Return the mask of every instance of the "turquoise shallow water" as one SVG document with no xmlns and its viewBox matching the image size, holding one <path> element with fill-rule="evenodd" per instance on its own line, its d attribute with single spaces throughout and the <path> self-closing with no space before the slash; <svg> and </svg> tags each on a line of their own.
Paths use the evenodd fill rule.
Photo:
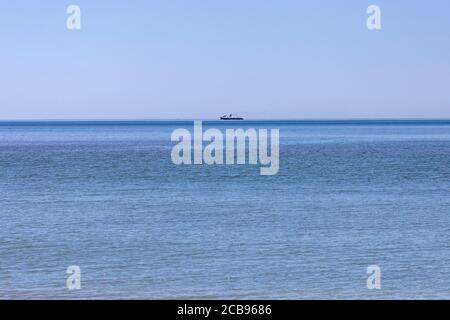
<svg viewBox="0 0 450 320">
<path fill-rule="evenodd" d="M 236 123 L 206 122 L 205 127 L 248 127 L 280 129 L 280 170 L 277 176 L 259 176 L 259 166 L 175 166 L 170 159 L 171 147 L 170 134 L 176 128 L 193 126 L 191 121 L 103 122 L 0 122 L 0 298 L 278 298 L 297 299 L 324 298 L 352 299 L 391 298 L 450 298 L 450 122 L 446 121 L 330 121 L 247 121 Z M 369 291 L 366 286 L 366 267 L 373 264 L 380 265 L 382 273 L 382 290 Z M 71 265 L 81 266 L 81 291 L 66 290 L 66 268 Z"/>
</svg>

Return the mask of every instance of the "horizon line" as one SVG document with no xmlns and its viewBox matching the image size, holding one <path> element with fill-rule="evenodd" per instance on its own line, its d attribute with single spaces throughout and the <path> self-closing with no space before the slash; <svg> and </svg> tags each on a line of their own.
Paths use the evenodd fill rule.
<svg viewBox="0 0 450 320">
<path fill-rule="evenodd" d="M 356 118 L 245 118 L 242 120 L 235 120 L 238 121 L 366 121 L 364 120 L 371 121 L 450 121 L 450 117 L 446 118 L 442 117 L 430 118 L 413 117 L 409 118 L 394 117 L 390 118 L 369 118 L 363 117 L 359 118 L 355 117 Z M 23 119 L 12 118 L 8 119 L 0 119 L 0 122 L 12 121 L 16 122 L 25 121 L 94 121 L 192 121 L 196 120 L 209 121 L 224 121 L 219 118 L 25 118 Z"/>
</svg>

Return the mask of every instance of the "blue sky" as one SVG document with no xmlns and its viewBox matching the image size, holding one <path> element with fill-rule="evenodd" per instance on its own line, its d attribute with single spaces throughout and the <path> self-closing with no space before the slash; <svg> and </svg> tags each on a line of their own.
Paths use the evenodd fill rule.
<svg viewBox="0 0 450 320">
<path fill-rule="evenodd" d="M 446 0 L 424 1 L 373 1 L 227 0 L 188 0 L 116 1 L 111 0 L 35 1 L 2 1 L 0 10 L 0 119 L 147 119 L 216 118 L 225 113 L 236 113 L 249 118 L 450 118 L 450 2 Z M 72 32 L 66 28 L 66 7 L 71 4 L 80 5 L 82 13 L 82 30 Z M 366 27 L 366 8 L 373 3 L 380 6 L 382 14 L 382 31 L 369 31 Z"/>
</svg>

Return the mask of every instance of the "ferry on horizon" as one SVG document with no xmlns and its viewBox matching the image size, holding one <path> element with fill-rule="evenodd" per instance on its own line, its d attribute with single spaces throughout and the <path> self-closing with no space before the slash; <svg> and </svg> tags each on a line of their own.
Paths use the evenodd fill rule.
<svg viewBox="0 0 450 320">
<path fill-rule="evenodd" d="M 220 116 L 220 120 L 244 120 L 243 117 L 240 117 L 236 115 L 230 114 L 229 115 L 225 115 L 221 117 Z"/>
</svg>

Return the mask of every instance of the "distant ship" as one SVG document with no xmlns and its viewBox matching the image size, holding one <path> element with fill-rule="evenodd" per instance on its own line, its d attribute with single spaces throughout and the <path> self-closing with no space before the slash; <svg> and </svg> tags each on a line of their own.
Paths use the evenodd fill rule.
<svg viewBox="0 0 450 320">
<path fill-rule="evenodd" d="M 220 116 L 220 120 L 244 120 L 243 117 L 237 116 L 238 115 L 228 114 L 230 115 L 225 115 L 221 117 Z"/>
</svg>

